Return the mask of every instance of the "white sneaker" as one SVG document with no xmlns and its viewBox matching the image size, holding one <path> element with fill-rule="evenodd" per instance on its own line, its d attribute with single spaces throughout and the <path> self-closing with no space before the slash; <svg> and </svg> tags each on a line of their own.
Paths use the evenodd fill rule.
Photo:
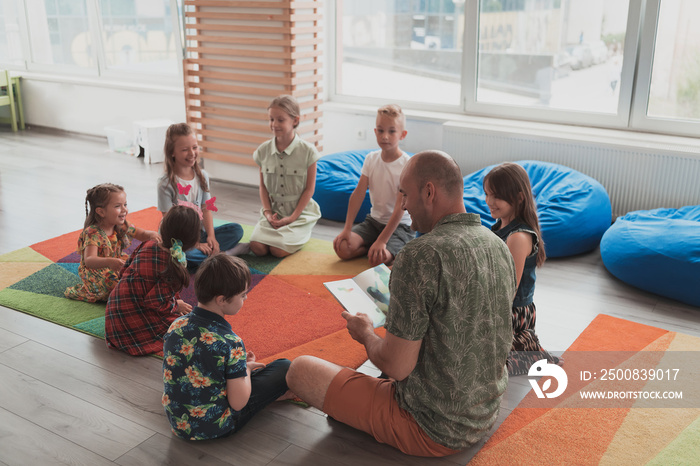
<svg viewBox="0 0 700 466">
<path fill-rule="evenodd" d="M 225 254 L 229 255 L 238 256 L 246 254 L 249 254 L 251 251 L 249 244 L 250 243 L 238 243 L 237 245 L 230 249 L 225 251 Z"/>
</svg>

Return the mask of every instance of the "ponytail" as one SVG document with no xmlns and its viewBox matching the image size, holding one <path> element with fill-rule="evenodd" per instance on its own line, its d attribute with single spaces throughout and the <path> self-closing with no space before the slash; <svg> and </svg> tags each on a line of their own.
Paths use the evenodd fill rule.
<svg viewBox="0 0 700 466">
<path fill-rule="evenodd" d="M 161 272 L 162 278 L 172 284 L 173 288 L 180 289 L 189 285 L 190 276 L 186 266 L 186 260 L 184 256 L 184 251 L 191 249 L 199 242 L 201 225 L 198 213 L 194 209 L 184 206 L 173 206 L 163 217 L 160 228 L 160 232 L 163 242 L 159 245 L 170 252 L 170 259 L 166 268 Z"/>
</svg>

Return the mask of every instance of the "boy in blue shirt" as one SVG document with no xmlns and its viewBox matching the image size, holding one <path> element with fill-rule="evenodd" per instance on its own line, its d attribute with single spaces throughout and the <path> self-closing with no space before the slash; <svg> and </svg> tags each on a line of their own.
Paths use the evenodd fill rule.
<svg viewBox="0 0 700 466">
<path fill-rule="evenodd" d="M 407 134 L 405 127 L 405 117 L 399 105 L 389 104 L 378 109 L 375 130 L 376 140 L 381 149 L 368 154 L 364 161 L 359 182 L 349 200 L 344 230 L 334 239 L 333 245 L 336 253 L 343 261 L 367 254 L 371 267 L 383 263 L 390 265 L 403 246 L 415 236 L 410 227 L 411 222 L 410 215 L 401 208 L 401 195 L 399 191 L 399 176 L 410 157 L 398 147 Z M 362 223 L 353 226 L 354 220 L 361 206 L 368 188 L 372 207 L 370 212 Z"/>
<path fill-rule="evenodd" d="M 198 303 L 192 312 L 174 321 L 164 338 L 163 365 L 164 392 L 162 402 L 173 432 L 179 437 L 190 440 L 201 440 L 227 436 L 236 432 L 258 412 L 275 400 L 288 399 L 294 397 L 288 390 L 285 379 L 290 360 L 280 359 L 267 365 L 256 362 L 252 351 L 246 351 L 244 343 L 234 332 L 223 316 L 236 314 L 242 307 L 251 283 L 251 275 L 247 264 L 240 258 L 221 253 L 209 257 L 202 263 L 195 277 L 194 285 Z"/>
</svg>

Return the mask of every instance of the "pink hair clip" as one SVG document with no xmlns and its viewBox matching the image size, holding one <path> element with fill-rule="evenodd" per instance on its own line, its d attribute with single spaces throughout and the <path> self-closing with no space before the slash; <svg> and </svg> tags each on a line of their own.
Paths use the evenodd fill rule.
<svg viewBox="0 0 700 466">
<path fill-rule="evenodd" d="M 211 199 L 205 201 L 206 207 L 206 209 L 212 211 L 216 212 L 219 210 L 218 209 L 214 204 L 216 197 L 212 197 Z"/>
</svg>

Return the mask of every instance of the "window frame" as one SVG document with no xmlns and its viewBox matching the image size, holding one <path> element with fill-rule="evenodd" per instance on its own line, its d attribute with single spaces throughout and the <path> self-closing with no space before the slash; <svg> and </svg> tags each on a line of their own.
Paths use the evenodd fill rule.
<svg viewBox="0 0 700 466">
<path fill-rule="evenodd" d="M 352 105 L 367 105 L 373 107 L 378 103 L 375 97 L 352 96 L 338 93 L 338 78 L 341 73 L 341 68 L 342 62 L 338 60 L 339 52 L 339 47 L 342 46 L 342 38 L 338 38 L 338 31 L 342 31 L 342 17 L 338 15 L 338 11 L 336 2 L 341 1 L 352 1 L 350 0 L 331 0 L 324 5 L 327 9 L 327 14 L 330 20 L 327 24 L 332 24 L 333 30 L 331 34 L 328 34 L 328 44 L 327 48 L 328 56 L 328 74 L 328 100 L 335 102 Z M 463 114 L 464 112 L 462 104 L 463 100 L 460 95 L 460 99 L 454 105 L 442 104 L 431 104 L 427 103 L 401 99 L 392 99 L 392 102 L 400 105 L 406 109 L 429 112 L 436 112 L 448 114 Z"/>
<path fill-rule="evenodd" d="M 432 104 L 407 100 L 397 100 L 405 109 L 443 113 L 463 117 L 473 116 L 581 126 L 589 127 L 696 137 L 700 130 L 700 122 L 647 116 L 647 111 L 659 12 L 661 0 L 629 0 L 626 36 L 623 55 L 618 105 L 616 114 L 547 108 L 515 106 L 477 101 L 480 0 L 464 0 L 464 29 L 460 102 L 454 105 Z M 328 13 L 335 23 L 336 27 L 329 39 L 329 101 L 346 104 L 375 105 L 377 98 L 352 96 L 339 94 L 337 85 L 341 70 L 340 50 L 342 39 L 338 34 L 342 18 L 336 0 L 328 3 L 329 9 Z"/>
<path fill-rule="evenodd" d="M 700 132 L 700 121 L 694 122 L 689 120 L 675 119 L 668 117 L 652 117 L 647 114 L 650 94 L 655 49 L 658 32 L 657 28 L 662 0 L 646 0 L 646 8 L 644 20 L 644 31 L 651 31 L 641 37 L 641 42 L 634 98 L 634 107 L 631 113 L 631 128 L 649 132 L 697 137 Z"/>
<path fill-rule="evenodd" d="M 24 66 L 0 61 L 0 67 L 19 72 L 25 71 L 39 75 L 60 75 L 63 81 L 72 77 L 81 81 L 86 80 L 98 82 L 122 83 L 131 87 L 143 85 L 149 88 L 155 85 L 170 87 L 181 85 L 183 77 L 183 71 L 182 66 L 176 66 L 176 74 L 157 74 L 137 71 L 113 70 L 107 65 L 102 34 L 102 21 L 100 10 L 99 0 L 86 0 L 87 22 L 91 39 L 96 46 L 95 59 L 95 66 L 85 68 L 77 65 L 55 64 L 44 64 L 35 62 L 30 37 L 29 18 L 27 9 L 26 0 L 14 0 L 18 11 L 18 17 Z M 169 0 L 171 13 L 170 18 L 175 36 L 176 63 L 181 64 L 184 57 L 184 50 L 181 14 L 182 10 L 179 4 L 183 0 Z"/>
<path fill-rule="evenodd" d="M 627 128 L 632 98 L 632 87 L 629 80 L 633 74 L 637 49 L 642 0 L 629 0 L 627 28 L 622 67 L 618 105 L 616 114 L 547 108 L 516 106 L 482 102 L 475 100 L 478 89 L 479 18 L 480 14 L 479 7 L 480 0 L 466 0 L 470 14 L 465 14 L 466 20 L 465 31 L 472 31 L 472 34 L 465 34 L 464 50 L 465 54 L 464 63 L 472 65 L 474 71 L 470 72 L 469 68 L 463 67 L 464 112 L 468 114 L 495 117 L 503 117 L 552 123 L 558 123 L 587 126 L 600 126 L 610 128 Z"/>
</svg>

